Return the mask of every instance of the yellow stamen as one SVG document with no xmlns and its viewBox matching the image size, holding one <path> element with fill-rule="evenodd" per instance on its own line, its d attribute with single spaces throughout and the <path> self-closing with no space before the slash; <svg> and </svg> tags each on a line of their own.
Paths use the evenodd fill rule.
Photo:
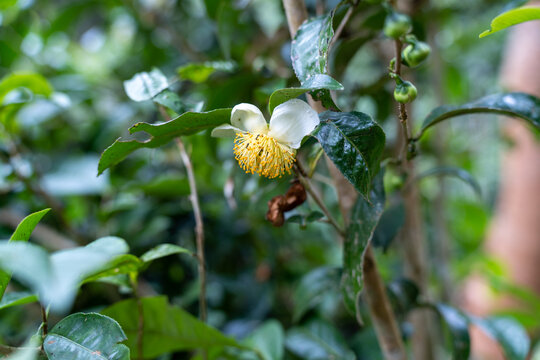
<svg viewBox="0 0 540 360">
<path fill-rule="evenodd" d="M 285 173 L 290 174 L 292 166 L 295 160 L 295 151 L 286 145 L 280 143 L 270 136 L 262 134 L 242 133 L 237 133 L 234 142 L 235 143 L 234 150 L 235 157 L 242 169 L 251 174 L 257 173 L 266 177 L 271 178 L 281 177 Z"/>
</svg>

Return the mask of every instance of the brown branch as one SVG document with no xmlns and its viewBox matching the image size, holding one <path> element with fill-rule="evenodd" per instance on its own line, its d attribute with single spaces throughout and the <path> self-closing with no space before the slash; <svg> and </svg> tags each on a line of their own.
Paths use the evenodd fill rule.
<svg viewBox="0 0 540 360">
<path fill-rule="evenodd" d="M 406 352 L 397 323 L 395 316 L 391 308 L 389 300 L 385 290 L 385 285 L 377 269 L 377 266 L 371 249 L 369 246 L 364 257 L 364 294 L 373 323 L 376 330 L 377 338 L 386 360 L 406 360 Z M 284 6 L 288 21 L 290 31 L 293 38 L 299 26 L 307 17 L 307 13 L 304 2 L 300 0 L 283 0 Z M 340 208 L 345 209 L 341 205 L 343 200 L 357 193 L 345 179 L 346 186 L 337 187 Z M 308 98 L 309 103 L 316 111 L 320 112 L 324 110 L 321 104 L 313 101 L 309 96 Z M 335 178 L 344 180 L 342 174 L 338 174 Z M 349 214 L 344 214 L 345 220 Z"/>
</svg>

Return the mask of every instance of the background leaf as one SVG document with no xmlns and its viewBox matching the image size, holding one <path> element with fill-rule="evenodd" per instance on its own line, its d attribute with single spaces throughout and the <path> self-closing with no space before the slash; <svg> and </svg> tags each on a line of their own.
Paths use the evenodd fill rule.
<svg viewBox="0 0 540 360">
<path fill-rule="evenodd" d="M 264 360 L 279 360 L 283 359 L 284 353 L 284 332 L 283 328 L 279 322 L 275 320 L 268 320 L 260 326 L 247 338 L 242 342 L 247 346 L 258 351 Z"/>
<path fill-rule="evenodd" d="M 317 138 L 325 152 L 349 182 L 351 182 L 360 194 L 367 196 L 371 182 L 379 168 L 379 163 L 385 142 L 385 135 L 381 127 L 374 122 L 369 115 L 358 112 L 343 113 L 327 111 L 319 115 L 321 122 L 319 127 L 312 134 Z"/>
<path fill-rule="evenodd" d="M 211 75 L 218 71 L 230 73 L 236 70 L 236 65 L 235 63 L 231 61 L 213 61 L 215 62 L 191 63 L 182 66 L 177 69 L 177 71 L 181 79 L 188 80 L 192 81 L 196 83 L 202 83 L 206 81 Z"/>
<path fill-rule="evenodd" d="M 467 184 L 470 185 L 474 192 L 480 197 L 482 196 L 482 192 L 480 184 L 476 180 L 469 172 L 464 169 L 460 168 L 452 167 L 439 167 L 430 169 L 420 173 L 416 177 L 417 180 L 420 180 L 430 176 L 452 176 L 457 178 L 463 181 Z"/>
<path fill-rule="evenodd" d="M 22 305 L 38 301 L 38 297 L 36 295 L 29 292 L 10 292 L 6 293 L 0 302 L 0 310 L 8 308 L 13 306 Z"/>
<path fill-rule="evenodd" d="M 7 94 L 13 90 L 22 87 L 26 88 L 32 91 L 32 93 L 47 96 L 47 97 L 51 95 L 53 91 L 52 87 L 47 80 L 41 74 L 33 73 L 14 73 L 5 76 L 0 82 L 0 102 L 1 104 Z"/>
<path fill-rule="evenodd" d="M 168 80 L 162 72 L 159 69 L 155 68 L 149 72 L 141 72 L 136 74 L 129 80 L 124 81 L 124 89 L 126 93 L 131 100 L 139 102 L 151 99 L 169 86 Z"/>
<path fill-rule="evenodd" d="M 490 95 L 474 101 L 459 106 L 449 105 L 444 105 L 436 108 L 428 114 L 423 123 L 420 131 L 416 138 L 420 138 L 428 128 L 444 120 L 454 117 L 468 114 L 485 113 L 492 113 L 509 116 L 522 118 L 535 127 L 540 129 L 540 99 L 528 94 L 516 92 L 506 93 Z"/>
<path fill-rule="evenodd" d="M 118 163 L 134 151 L 141 148 L 156 148 L 167 143 L 176 137 L 184 135 L 190 135 L 206 129 L 215 127 L 230 121 L 230 114 L 232 109 L 218 109 L 212 111 L 200 113 L 190 112 L 185 113 L 170 121 L 159 124 L 137 123 L 129 129 L 131 134 L 138 132 L 144 131 L 151 135 L 150 139 L 145 141 L 131 140 L 125 141 L 117 140 L 102 153 L 98 167 L 98 175 L 110 167 Z"/>
<path fill-rule="evenodd" d="M 95 313 L 75 313 L 63 319 L 54 326 L 44 340 L 44 349 L 50 360 L 65 360 L 69 359 L 86 360 L 98 360 L 102 359 L 115 360 L 130 360 L 130 350 L 124 345 L 119 343 L 127 339 L 120 325 L 114 320 L 106 316 Z"/>
<path fill-rule="evenodd" d="M 144 358 L 154 358 L 163 354 L 175 351 L 193 349 L 211 349 L 215 347 L 220 348 L 227 346 L 242 348 L 234 339 L 227 337 L 215 329 L 203 323 L 182 309 L 168 304 L 166 297 L 161 296 L 141 299 L 141 305 L 143 310 L 144 330 L 143 354 Z M 138 327 L 138 309 L 136 300 L 132 299 L 117 303 L 101 312 L 117 320 L 125 331 L 128 338 L 126 344 L 131 350 L 135 359 L 139 356 L 136 343 Z"/>
<path fill-rule="evenodd" d="M 468 327 L 469 325 L 469 318 L 459 310 L 447 305 L 438 303 L 434 307 L 446 325 L 450 333 L 452 350 L 453 354 L 453 359 L 457 360 L 469 358 L 470 350 L 470 339 Z"/>
<path fill-rule="evenodd" d="M 161 244 L 141 255 L 141 260 L 145 262 L 150 262 L 156 259 L 175 254 L 180 254 L 184 253 L 189 255 L 193 255 L 191 251 L 182 247 L 172 244 Z"/>
<path fill-rule="evenodd" d="M 519 323 L 511 318 L 501 317 L 495 317 L 484 319 L 476 317 L 471 317 L 472 322 L 481 328 L 485 333 L 498 342 L 503 350 L 505 355 L 508 360 L 526 360 L 530 347 L 530 341 L 526 331 Z"/>
<path fill-rule="evenodd" d="M 536 20 L 540 19 L 540 7 L 523 7 L 521 8 L 513 9 L 503 13 L 494 18 L 491 22 L 490 29 L 483 32 L 478 36 L 481 38 L 487 36 L 496 32 L 507 28 L 511 26 L 516 25 L 528 21 Z"/>
</svg>

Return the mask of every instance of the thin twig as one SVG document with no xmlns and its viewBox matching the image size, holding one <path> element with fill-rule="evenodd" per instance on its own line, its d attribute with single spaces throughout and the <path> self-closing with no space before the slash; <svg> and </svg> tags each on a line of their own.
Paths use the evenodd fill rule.
<svg viewBox="0 0 540 360">
<path fill-rule="evenodd" d="M 180 138 L 176 138 L 176 142 L 179 149 L 182 160 L 186 169 L 191 192 L 190 197 L 193 209 L 196 224 L 195 228 L 197 248 L 197 254 L 199 262 L 199 266 L 198 268 L 200 280 L 200 292 L 199 299 L 200 317 L 201 321 L 205 322 L 207 317 L 206 300 L 206 274 L 204 248 L 204 231 L 202 215 L 198 198 L 198 194 L 196 184 L 194 173 L 191 161 L 183 143 Z"/>
<path fill-rule="evenodd" d="M 47 310 L 41 305 L 42 324 L 42 337 L 44 340 L 48 333 L 48 325 Z"/>
<path fill-rule="evenodd" d="M 328 47 L 329 51 L 330 51 L 341 35 L 353 12 L 357 4 L 353 3 L 354 4 L 351 4 L 337 28 L 330 42 Z"/>
<path fill-rule="evenodd" d="M 138 317 L 137 324 L 137 333 L 136 337 L 137 353 L 137 359 L 142 360 L 144 359 L 143 355 L 144 347 L 144 311 L 140 294 L 139 289 L 139 285 L 136 277 L 131 277 L 130 275 L 131 284 L 134 292 L 134 296 L 136 301 Z"/>
</svg>

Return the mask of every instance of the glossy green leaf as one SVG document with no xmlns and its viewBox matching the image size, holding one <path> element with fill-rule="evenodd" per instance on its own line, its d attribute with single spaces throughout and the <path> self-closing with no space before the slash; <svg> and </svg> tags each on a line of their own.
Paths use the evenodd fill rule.
<svg viewBox="0 0 540 360">
<path fill-rule="evenodd" d="M 102 153 L 98 167 L 98 174 L 121 161 L 134 151 L 141 148 L 156 148 L 167 143 L 176 137 L 184 135 L 189 135 L 230 122 L 231 109 L 219 109 L 208 112 L 199 113 L 191 112 L 185 113 L 170 121 L 160 124 L 138 123 L 131 127 L 129 130 L 131 134 L 143 131 L 149 134 L 151 138 L 145 141 L 133 140 L 117 140 Z"/>
<path fill-rule="evenodd" d="M 22 220 L 17 227 L 15 231 L 11 236 L 10 241 L 21 241 L 25 242 L 29 240 L 31 234 L 35 228 L 38 223 L 42 218 L 50 209 L 45 209 L 29 215 Z M 0 301 L 4 293 L 11 278 L 11 275 L 4 271 L 0 269 Z"/>
<path fill-rule="evenodd" d="M 420 292 L 417 286 L 411 281 L 407 279 L 397 279 L 399 280 L 392 281 L 387 287 L 390 300 L 392 304 L 392 308 L 397 315 L 404 317 L 409 311 L 418 306 L 418 300 Z"/>
<path fill-rule="evenodd" d="M 449 105 L 444 105 L 436 108 L 428 114 L 423 123 L 420 132 L 416 137 L 416 140 L 420 138 L 428 128 L 444 120 L 454 117 L 468 114 L 487 113 L 492 113 L 509 116 L 522 118 L 535 127 L 540 129 L 540 99 L 528 94 L 516 92 L 506 93 L 490 95 L 474 101 L 459 106 Z"/>
<path fill-rule="evenodd" d="M 116 257 L 102 267 L 96 272 L 85 277 L 83 283 L 95 281 L 105 278 L 109 277 L 123 274 L 138 273 L 141 268 L 144 264 L 140 259 L 133 255 L 128 254 L 124 254 Z"/>
<path fill-rule="evenodd" d="M 14 73 L 5 76 L 0 82 L 0 103 L 2 103 L 6 95 L 10 92 L 18 88 L 23 87 L 31 90 L 34 94 L 38 94 L 46 96 L 50 96 L 52 94 L 53 90 L 52 86 L 49 83 L 42 75 L 35 73 Z"/>
<path fill-rule="evenodd" d="M 150 250 L 145 253 L 140 257 L 143 262 L 150 262 L 157 259 L 175 254 L 184 254 L 193 255 L 193 253 L 187 249 L 173 244 L 161 244 Z"/>
<path fill-rule="evenodd" d="M 284 355 L 284 331 L 282 326 L 277 320 L 268 320 L 260 326 L 243 341 L 246 346 L 255 350 L 262 356 L 262 360 L 282 360 Z"/>
<path fill-rule="evenodd" d="M 499 343 L 504 352 L 506 359 L 511 360 L 526 360 L 531 345 L 529 337 L 523 326 L 513 319 L 505 317 L 495 317 L 484 319 L 474 317 L 470 319 L 488 335 Z"/>
<path fill-rule="evenodd" d="M 118 323 L 114 320 L 106 316 L 95 313 L 75 313 L 63 319 L 54 326 L 44 340 L 44 348 L 49 360 L 130 360 L 130 350 L 124 345 L 119 343 L 126 340 L 126 336 Z"/>
<path fill-rule="evenodd" d="M 330 13 L 311 19 L 303 23 L 298 30 L 291 44 L 291 58 L 294 71 L 301 84 L 301 88 L 309 88 L 310 86 L 306 85 L 314 75 L 328 74 L 328 53 L 331 40 L 334 34 L 332 26 L 332 22 L 334 11 Z M 321 100 L 323 106 L 329 109 L 338 110 L 331 97 L 329 90 L 322 88 L 311 93 L 316 100 Z"/>
<path fill-rule="evenodd" d="M 0 302 L 0 310 L 8 308 L 14 306 L 22 305 L 38 301 L 38 297 L 36 295 L 29 292 L 9 292 L 5 294 Z"/>
<path fill-rule="evenodd" d="M 474 192 L 480 197 L 482 196 L 481 186 L 471 174 L 467 171 L 461 168 L 451 167 L 438 167 L 436 168 L 430 169 L 419 174 L 416 177 L 417 180 L 420 180 L 430 176 L 450 176 L 455 177 L 461 180 L 470 185 Z"/>
<path fill-rule="evenodd" d="M 203 323 L 182 309 L 168 304 L 166 297 L 161 296 L 141 299 L 143 313 L 144 328 L 143 333 L 143 358 L 154 358 L 167 353 L 175 351 L 195 349 L 209 349 L 227 346 L 241 348 L 246 348 L 238 344 L 235 340 L 224 335 L 217 330 Z M 120 323 L 128 338 L 126 345 L 131 349 L 134 359 L 139 357 L 136 343 L 138 328 L 138 308 L 136 300 L 132 299 L 117 303 L 106 309 L 102 313 L 115 319 Z"/>
<path fill-rule="evenodd" d="M 332 90 L 342 90 L 345 88 L 341 84 L 331 77 L 325 74 L 315 74 L 303 83 L 301 87 L 295 88 L 286 88 L 275 90 L 271 95 L 269 101 L 269 112 L 272 113 L 275 107 L 287 101 L 295 98 L 309 91 L 314 91 L 323 89 Z"/>
<path fill-rule="evenodd" d="M 42 248 L 33 244 L 22 242 L 0 242 L 0 267 L 12 273 L 14 277 L 27 286 L 34 292 L 38 294 L 42 304 L 51 306 L 51 310 L 55 312 L 63 312 L 69 309 L 73 301 L 81 281 L 104 266 L 112 259 L 128 249 L 125 241 L 115 237 L 100 238 L 88 246 L 59 251 L 50 255 Z"/>
<path fill-rule="evenodd" d="M 232 73 L 236 68 L 236 64 L 231 61 L 217 61 L 213 62 L 192 63 L 179 67 L 177 71 L 181 79 L 188 80 L 192 81 L 196 83 L 200 83 L 204 82 L 213 74 L 218 71 Z"/>
<path fill-rule="evenodd" d="M 288 350 L 297 356 L 303 359 L 329 359 L 352 360 L 356 359 L 355 355 L 348 347 L 342 335 L 331 325 L 321 320 L 313 320 L 303 326 L 290 329 L 287 333 L 285 343 Z"/>
<path fill-rule="evenodd" d="M 131 100 L 139 102 L 151 99 L 167 88 L 169 86 L 169 82 L 163 73 L 159 69 L 155 68 L 149 72 L 143 72 L 135 74 L 131 79 L 124 81 L 124 89 L 126 93 Z"/>
<path fill-rule="evenodd" d="M 540 7 L 522 7 L 520 8 L 513 9 L 499 15 L 492 20 L 490 27 L 490 29 L 483 32 L 478 36 L 481 38 L 487 36 L 496 32 L 521 23 L 534 20 L 540 20 Z"/>
<path fill-rule="evenodd" d="M 304 275 L 295 289 L 293 295 L 294 308 L 293 311 L 293 321 L 296 322 L 310 309 L 318 304 L 322 299 L 324 295 L 337 289 L 339 283 L 340 273 L 340 269 L 333 267 L 319 267 Z"/>
<path fill-rule="evenodd" d="M 450 333 L 453 358 L 454 360 L 469 359 L 470 350 L 469 321 L 469 318 L 459 310 L 447 305 L 439 303 L 433 306 L 436 311 L 444 322 Z"/>
<path fill-rule="evenodd" d="M 383 212 L 385 200 L 384 188 L 381 174 L 375 180 L 373 184 L 373 188 L 370 193 L 370 202 L 364 198 L 359 197 L 351 213 L 351 219 L 344 245 L 343 254 L 343 271 L 341 283 L 341 288 L 345 304 L 351 313 L 356 313 L 356 309 L 357 299 L 363 286 L 362 280 L 363 262 L 365 251 L 371 240 L 376 227 Z"/>
<path fill-rule="evenodd" d="M 360 194 L 367 196 L 371 183 L 379 168 L 380 159 L 385 143 L 385 134 L 379 125 L 373 121 L 369 115 L 358 112 L 343 113 L 327 111 L 319 115 L 321 122 L 319 127 L 312 134 L 317 138 L 325 152 L 349 182 L 351 182 Z"/>
</svg>

